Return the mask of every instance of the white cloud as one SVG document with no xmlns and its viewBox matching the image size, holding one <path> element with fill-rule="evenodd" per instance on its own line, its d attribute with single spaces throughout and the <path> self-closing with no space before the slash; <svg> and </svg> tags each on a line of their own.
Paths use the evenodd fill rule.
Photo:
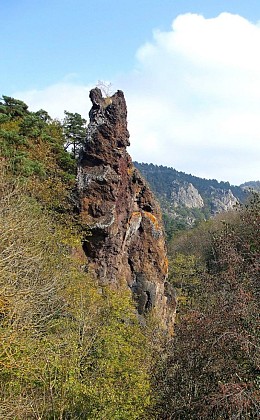
<svg viewBox="0 0 260 420">
<path fill-rule="evenodd" d="M 52 118 L 64 119 L 64 110 L 75 113 L 76 112 L 80 113 L 86 119 L 91 105 L 89 98 L 89 91 L 93 86 L 87 86 L 74 84 L 66 79 L 62 82 L 49 86 L 41 90 L 19 91 L 12 94 L 13 97 L 23 100 L 29 107 L 30 111 L 36 111 L 40 109 L 46 110 Z"/>
<path fill-rule="evenodd" d="M 167 32 L 155 31 L 151 42 L 141 46 L 136 55 L 136 67 L 130 75 L 123 75 L 113 82 L 114 87 L 125 91 L 128 108 L 129 129 L 131 137 L 130 153 L 135 160 L 171 166 L 194 175 L 225 180 L 238 184 L 246 180 L 260 179 L 260 56 L 259 52 L 260 38 L 260 27 L 237 15 L 222 13 L 217 18 L 208 19 L 196 14 L 179 15 L 173 22 L 171 30 Z M 14 96 L 23 100 L 34 110 L 42 108 L 47 110 L 52 117 L 62 118 L 64 110 L 78 112 L 86 117 L 90 107 L 88 92 L 93 85 L 84 86 L 75 83 L 70 79 L 38 91 L 22 92 L 15 92 Z"/>
<path fill-rule="evenodd" d="M 260 59 L 259 51 L 260 39 L 260 27 L 249 22 L 240 16 L 224 13 L 213 19 L 206 19 L 202 16 L 192 14 L 180 15 L 174 21 L 170 32 L 155 31 L 152 42 L 142 46 L 137 53 L 137 69 L 129 78 L 122 81 L 125 86 L 129 112 L 129 127 L 131 135 L 131 153 L 136 160 L 163 164 L 201 176 L 227 180 L 236 183 L 260 177 Z"/>
</svg>

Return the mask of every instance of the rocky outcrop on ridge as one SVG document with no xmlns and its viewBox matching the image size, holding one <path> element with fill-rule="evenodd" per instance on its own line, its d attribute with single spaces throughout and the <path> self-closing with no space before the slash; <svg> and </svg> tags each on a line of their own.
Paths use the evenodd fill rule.
<svg viewBox="0 0 260 420">
<path fill-rule="evenodd" d="M 89 262 L 88 266 L 96 273 L 100 284 L 109 284 L 116 287 L 126 284 L 131 290 L 137 305 L 138 312 L 141 316 L 153 308 L 164 327 L 171 331 L 175 315 L 175 298 L 173 290 L 167 280 L 167 262 L 165 242 L 160 210 L 159 206 L 147 184 L 133 165 L 130 157 L 126 150 L 129 145 L 129 134 L 127 128 L 127 110 L 123 92 L 118 90 L 111 98 L 103 98 L 100 90 L 96 88 L 90 91 L 90 98 L 93 104 L 89 114 L 90 118 L 86 139 L 79 161 L 78 172 L 78 190 L 80 202 L 80 212 L 82 220 L 90 230 L 91 234 L 83 244 L 84 250 Z"/>
<path fill-rule="evenodd" d="M 166 230 L 170 239 L 177 230 L 191 227 L 203 220 L 207 220 L 219 213 L 231 210 L 239 203 L 245 202 L 248 196 L 248 189 L 232 185 L 228 182 L 219 182 L 214 179 L 206 179 L 198 177 L 178 171 L 172 168 L 150 164 L 134 162 L 134 164 L 148 182 L 160 203 L 164 217 Z"/>
<path fill-rule="evenodd" d="M 204 204 L 203 200 L 197 189 L 190 183 L 183 183 L 183 185 L 181 185 L 176 181 L 174 184 L 174 188 L 171 194 L 171 197 L 173 204 L 174 207 L 178 207 L 178 205 L 182 205 L 187 207 L 188 208 L 201 208 L 205 205 Z"/>
<path fill-rule="evenodd" d="M 260 193 L 260 181 L 249 181 L 240 185 L 240 186 L 243 190 L 251 192 L 251 191 L 255 192 Z"/>
<path fill-rule="evenodd" d="M 218 189 L 211 188 L 211 212 L 214 216 L 215 215 L 219 213 L 231 210 L 239 203 L 238 199 L 235 197 L 230 189 L 226 190 Z"/>
</svg>

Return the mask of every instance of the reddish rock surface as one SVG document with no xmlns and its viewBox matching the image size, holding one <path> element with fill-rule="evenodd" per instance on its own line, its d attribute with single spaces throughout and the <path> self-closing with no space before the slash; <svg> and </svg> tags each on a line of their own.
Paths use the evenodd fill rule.
<svg viewBox="0 0 260 420">
<path fill-rule="evenodd" d="M 127 284 L 132 291 L 138 311 L 141 316 L 152 309 L 156 312 L 164 327 L 171 331 L 175 314 L 175 299 L 173 290 L 166 280 L 168 271 L 165 243 L 160 210 L 148 186 L 134 166 L 126 148 L 129 144 L 129 134 L 127 128 L 127 110 L 123 92 L 118 90 L 111 98 L 103 98 L 100 90 L 96 88 L 90 91 L 90 98 L 93 105 L 90 112 L 90 121 L 87 131 L 86 141 L 80 158 L 78 170 L 78 190 L 80 198 L 80 211 L 83 222 L 90 228 L 91 235 L 83 245 L 89 264 L 96 274 L 100 284 L 110 284 L 117 287 Z"/>
</svg>

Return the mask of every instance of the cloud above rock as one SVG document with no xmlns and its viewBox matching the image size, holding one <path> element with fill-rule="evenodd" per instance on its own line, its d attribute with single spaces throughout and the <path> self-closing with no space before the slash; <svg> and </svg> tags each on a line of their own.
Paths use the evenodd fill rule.
<svg viewBox="0 0 260 420">
<path fill-rule="evenodd" d="M 70 112 L 79 113 L 86 118 L 87 118 L 91 103 L 89 99 L 89 90 L 94 86 L 90 84 L 88 86 L 74 83 L 66 80 L 42 89 L 35 89 L 27 91 L 17 91 L 12 94 L 13 97 L 23 100 L 27 105 L 28 103 L 30 111 L 36 111 L 40 109 L 46 110 L 52 118 L 56 118 L 62 120 L 64 117 L 64 109 Z"/>
<path fill-rule="evenodd" d="M 179 15 L 173 22 L 171 29 L 166 32 L 155 30 L 151 40 L 140 47 L 136 54 L 136 66 L 129 74 L 123 74 L 112 81 L 115 88 L 124 90 L 128 107 L 128 118 L 131 144 L 130 152 L 134 160 L 165 165 L 199 176 L 229 181 L 236 184 L 260 178 L 259 164 L 260 158 L 260 25 L 252 23 L 240 16 L 227 13 L 223 13 L 214 18 L 207 19 L 200 15 L 190 14 Z M 86 118 L 90 105 L 87 92 L 93 87 L 91 80 L 88 86 L 65 81 L 44 89 L 25 92 L 15 92 L 14 96 L 23 100 L 33 109 L 45 108 L 51 116 L 62 118 L 65 109 L 71 112 L 79 112 Z"/>
<path fill-rule="evenodd" d="M 155 31 L 151 42 L 145 44 L 137 51 L 137 67 L 125 82 L 127 95 L 132 148 L 131 153 L 136 160 L 163 164 L 200 176 L 228 180 L 234 183 L 240 183 L 247 179 L 259 179 L 260 141 L 260 56 L 258 52 L 260 43 L 260 27 L 237 15 L 223 13 L 216 18 L 206 19 L 202 16 L 194 14 L 179 15 L 173 22 L 171 31 L 165 32 Z"/>
</svg>

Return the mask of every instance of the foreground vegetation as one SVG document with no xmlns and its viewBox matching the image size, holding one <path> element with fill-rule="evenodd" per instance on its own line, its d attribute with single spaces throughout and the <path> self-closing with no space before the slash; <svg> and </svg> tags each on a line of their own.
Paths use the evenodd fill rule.
<svg viewBox="0 0 260 420">
<path fill-rule="evenodd" d="M 93 278 L 85 272 L 85 258 L 81 249 L 82 229 L 74 213 L 73 190 L 75 175 L 75 147 L 72 156 L 63 149 L 67 142 L 61 122 L 51 120 L 42 110 L 39 114 L 29 112 L 26 105 L 21 102 L 5 97 L 5 103 L 2 107 L 2 123 L 0 129 L 1 164 L 0 179 L 0 398 L 0 419 L 60 419 L 109 418 L 113 419 L 140 418 L 151 403 L 150 381 L 148 372 L 150 361 L 147 338 L 138 323 L 130 294 L 127 290 L 100 289 Z"/>
<path fill-rule="evenodd" d="M 137 321 L 129 293 L 125 291 L 114 291 L 103 289 L 101 293 L 94 281 L 83 270 L 84 258 L 80 250 L 80 239 L 55 221 L 39 207 L 38 203 L 24 194 L 21 188 L 5 182 L 2 177 L 0 188 L 1 192 L 0 209 L 1 226 L 0 237 L 0 312 L 1 319 L 0 340 L 0 419 L 56 419 L 109 418 L 114 419 L 129 418 L 138 419 L 150 403 L 150 389 L 148 373 L 149 361 L 148 343 Z"/>
<path fill-rule="evenodd" d="M 193 231 L 189 231 L 173 240 L 171 244 L 170 278 L 179 295 L 179 311 L 175 329 L 175 337 L 168 345 L 159 369 L 156 374 L 156 381 L 161 400 L 157 411 L 160 419 L 258 419 L 260 415 L 260 315 L 259 251 L 260 247 L 260 196 L 254 195 L 250 203 L 242 209 L 221 216 L 222 220 L 216 219 L 201 225 Z"/>
<path fill-rule="evenodd" d="M 77 114 L 66 113 L 64 123 L 51 119 L 44 110 L 33 114 L 23 102 L 4 97 L 0 110 L 0 387 L 0 419 L 166 419 L 259 419 L 260 398 L 259 321 L 259 254 L 260 198 L 255 194 L 248 205 L 213 220 L 200 224 L 196 229 L 176 233 L 169 246 L 170 279 L 178 294 L 178 311 L 174 338 L 165 337 L 158 330 L 154 320 L 148 319 L 145 327 L 138 324 L 133 304 L 127 290 L 113 290 L 99 287 L 92 276 L 86 273 L 86 262 L 81 247 L 83 230 L 77 215 L 74 193 L 76 160 L 83 134 L 84 120 Z M 65 151 L 72 143 L 72 152 Z"/>
</svg>

